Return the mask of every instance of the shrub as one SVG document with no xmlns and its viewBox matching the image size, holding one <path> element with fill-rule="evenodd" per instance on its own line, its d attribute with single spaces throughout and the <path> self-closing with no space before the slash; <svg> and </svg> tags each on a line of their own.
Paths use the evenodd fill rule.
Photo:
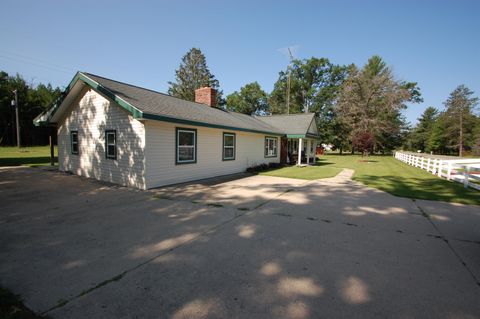
<svg viewBox="0 0 480 319">
<path fill-rule="evenodd" d="M 283 164 L 271 162 L 272 163 L 265 164 L 261 164 L 252 166 L 247 168 L 247 172 L 252 173 L 257 173 L 271 169 L 274 169 L 283 167 Z"/>
</svg>

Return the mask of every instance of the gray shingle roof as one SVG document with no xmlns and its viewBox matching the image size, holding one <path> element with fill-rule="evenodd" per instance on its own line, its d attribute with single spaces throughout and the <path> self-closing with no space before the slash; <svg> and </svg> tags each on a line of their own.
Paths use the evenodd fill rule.
<svg viewBox="0 0 480 319">
<path fill-rule="evenodd" d="M 190 121 L 225 126 L 269 133 L 276 133 L 281 134 L 284 132 L 257 118 L 239 113 L 224 110 L 197 103 L 176 98 L 169 95 L 136 86 L 116 81 L 92 74 L 83 72 L 83 74 L 101 85 L 112 93 L 121 98 L 141 111 L 148 114 L 163 116 Z"/>
<path fill-rule="evenodd" d="M 304 113 L 302 114 L 279 115 L 256 117 L 260 120 L 274 127 L 278 130 L 285 134 L 300 135 L 307 134 L 308 130 L 313 119 L 315 115 L 314 113 Z"/>
</svg>

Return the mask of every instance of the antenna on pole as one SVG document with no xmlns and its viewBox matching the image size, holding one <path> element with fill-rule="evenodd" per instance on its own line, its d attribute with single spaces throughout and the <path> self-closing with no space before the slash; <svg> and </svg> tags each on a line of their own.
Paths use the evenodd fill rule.
<svg viewBox="0 0 480 319">
<path fill-rule="evenodd" d="M 291 52 L 290 47 L 286 48 L 288 49 L 290 60 L 287 70 L 287 93 L 286 104 L 287 110 L 287 114 L 289 114 L 290 104 L 290 99 L 291 81 L 291 65 L 293 61 L 293 56 Z"/>
</svg>

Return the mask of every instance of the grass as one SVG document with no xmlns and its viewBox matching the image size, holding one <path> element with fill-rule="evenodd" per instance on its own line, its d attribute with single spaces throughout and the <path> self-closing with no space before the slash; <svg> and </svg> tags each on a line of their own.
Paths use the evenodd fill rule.
<svg viewBox="0 0 480 319">
<path fill-rule="evenodd" d="M 274 169 L 259 173 L 261 175 L 274 176 L 281 177 L 303 179 L 308 180 L 312 180 L 324 178 L 332 177 L 338 174 L 342 169 L 337 167 L 330 166 L 321 168 L 317 166 L 312 166 L 300 167 L 292 166 L 278 169 Z"/>
<path fill-rule="evenodd" d="M 465 189 L 462 184 L 440 178 L 419 168 L 413 167 L 393 158 L 393 156 L 373 156 L 365 157 L 354 155 L 326 155 L 320 157 L 317 161 L 316 166 L 303 168 L 297 167 L 290 167 L 273 170 L 263 173 L 264 175 L 295 178 L 306 179 L 312 179 L 330 177 L 338 172 L 343 168 L 349 168 L 355 171 L 353 179 L 368 186 L 382 190 L 396 196 L 419 199 L 435 200 L 468 204 L 480 205 L 480 192 L 471 188 Z"/>
<path fill-rule="evenodd" d="M 12 293 L 4 288 L 0 287 L 0 318 L 5 319 L 45 319 L 50 317 L 39 316 L 24 306 L 19 296 Z"/>
<path fill-rule="evenodd" d="M 14 147 L 0 147 L 0 166 L 37 166 L 50 165 L 50 146 L 36 146 L 34 147 L 24 147 L 20 148 Z M 55 149 L 55 154 L 58 154 L 56 147 Z M 57 157 L 55 157 L 55 162 L 57 162 Z"/>
</svg>

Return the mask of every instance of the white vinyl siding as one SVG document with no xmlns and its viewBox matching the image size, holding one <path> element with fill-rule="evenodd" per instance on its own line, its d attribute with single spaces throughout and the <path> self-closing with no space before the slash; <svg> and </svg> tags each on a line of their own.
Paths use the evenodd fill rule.
<svg viewBox="0 0 480 319">
<path fill-rule="evenodd" d="M 187 165 L 176 165 L 175 155 L 176 145 L 176 129 L 178 125 L 171 123 L 156 121 L 145 121 L 146 136 L 145 141 L 147 146 L 145 151 L 146 155 L 146 180 L 147 188 L 151 188 L 171 184 L 236 173 L 245 171 L 248 167 L 264 163 L 279 162 L 279 156 L 268 158 L 264 158 L 264 146 L 265 134 L 260 134 L 235 131 L 235 160 L 226 161 L 222 160 L 224 130 L 197 126 L 181 126 L 181 128 L 197 129 L 196 163 Z"/>
<path fill-rule="evenodd" d="M 60 171 L 68 171 L 75 174 L 100 180 L 143 189 L 145 188 L 145 159 L 144 155 L 145 143 L 145 132 L 144 125 L 134 118 L 117 104 L 104 97 L 91 89 L 84 89 L 72 103 L 59 125 L 58 132 L 58 147 L 59 167 Z M 106 130 L 116 130 L 116 136 L 116 160 L 107 159 L 106 152 Z M 70 131 L 78 131 L 78 143 L 79 155 L 71 155 Z"/>
</svg>

